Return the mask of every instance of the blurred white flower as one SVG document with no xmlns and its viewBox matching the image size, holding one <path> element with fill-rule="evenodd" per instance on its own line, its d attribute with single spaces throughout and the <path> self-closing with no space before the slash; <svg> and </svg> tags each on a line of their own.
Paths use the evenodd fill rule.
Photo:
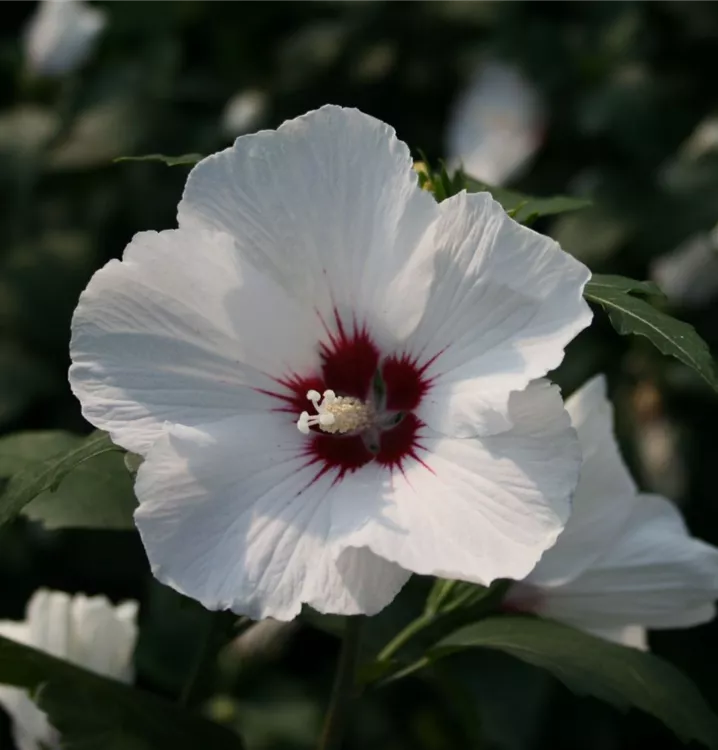
<svg viewBox="0 0 718 750">
<path fill-rule="evenodd" d="M 234 137 L 248 133 L 256 129 L 262 119 L 267 107 L 267 96 L 261 91 L 252 89 L 243 91 L 230 98 L 225 107 L 221 121 L 223 131 L 228 135 Z"/>
<path fill-rule="evenodd" d="M 670 301 L 677 305 L 688 307 L 700 307 L 709 303 L 718 293 L 718 226 L 710 232 L 694 235 L 676 249 L 657 258 L 651 265 L 650 276 L 659 285 Z"/>
<path fill-rule="evenodd" d="M 544 109 L 539 93 L 516 67 L 497 61 L 493 61 L 481 66 L 455 105 L 450 117 L 447 134 L 447 146 L 450 162 L 456 166 L 462 165 L 468 174 L 490 185 L 502 185 L 520 172 L 539 147 L 543 135 Z"/>
<path fill-rule="evenodd" d="M 509 591 L 507 602 L 509 606 L 550 617 L 611 640 L 642 648 L 646 647 L 646 629 L 686 627 L 708 621 L 715 616 L 715 600 L 718 596 L 718 549 L 690 536 L 679 513 L 671 502 L 659 496 L 639 493 L 620 455 L 613 429 L 613 415 L 603 376 L 590 381 L 568 400 L 566 405 L 579 436 L 584 458 L 571 516 L 556 545 L 545 554 L 533 572 Z"/>
<path fill-rule="evenodd" d="M 590 273 L 553 241 L 513 222 L 489 194 L 460 194 L 439 204 L 418 186 L 409 150 L 387 125 L 356 110 L 327 106 L 267 131 L 238 138 L 233 146 L 202 161 L 191 172 L 178 210 L 179 230 L 138 233 L 122 257 L 97 272 L 82 296 L 73 320 L 71 384 L 88 420 L 111 433 L 113 441 L 145 457 L 135 484 L 140 504 L 135 518 L 156 577 L 210 608 L 230 609 L 254 617 L 294 618 L 304 602 L 323 612 L 374 613 L 390 602 L 413 571 L 486 583 L 498 577 L 524 577 L 562 529 L 580 465 L 579 447 L 557 390 L 541 378 L 562 360 L 565 346 L 592 318 L 581 293 Z"/>
<path fill-rule="evenodd" d="M 130 600 L 114 607 L 104 596 L 87 597 L 81 594 L 71 596 L 63 592 L 40 589 L 32 597 L 27 608 L 25 621 L 0 621 L 0 635 L 48 653 L 99 674 L 129 683 L 133 676 L 132 657 L 137 636 L 136 616 L 138 604 Z M 38 709 L 25 690 L 0 685 L 0 702 L 12 719 L 14 740 L 19 750 L 53 750 L 60 747 L 59 734 L 50 724 L 45 713 Z"/>
<path fill-rule="evenodd" d="M 106 24 L 106 15 L 104 11 L 90 5 L 83 0 L 41 0 L 25 31 L 25 55 L 29 69 L 36 74 L 44 76 L 60 76 L 70 72 L 80 66 L 90 55 L 95 45 L 98 36 Z"/>
</svg>

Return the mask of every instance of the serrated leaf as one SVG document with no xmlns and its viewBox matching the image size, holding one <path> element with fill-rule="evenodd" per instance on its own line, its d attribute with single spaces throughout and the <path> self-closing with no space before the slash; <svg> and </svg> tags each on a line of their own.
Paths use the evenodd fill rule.
<svg viewBox="0 0 718 750">
<path fill-rule="evenodd" d="M 176 750 L 195 750 L 199 747 L 209 747 L 215 750 L 241 750 L 241 740 L 229 731 L 154 695 L 101 676 L 14 641 L 0 637 L 0 683 L 27 689 L 35 694 L 39 705 L 49 716 L 50 722 L 63 733 L 62 747 L 74 750 L 148 750 L 152 748 L 172 748 Z"/>
<path fill-rule="evenodd" d="M 83 526 L 109 528 L 131 528 L 134 505 L 131 480 L 124 467 L 120 448 L 113 444 L 106 433 L 98 432 L 84 438 L 57 431 L 12 435 L 0 440 L 0 475 L 11 475 L 4 492 L 0 498 L 0 524 L 5 522 L 24 510 L 29 516 L 54 528 L 65 526 Z M 17 466 L 17 470 L 12 470 L 13 463 Z"/>
<path fill-rule="evenodd" d="M 602 274 L 593 274 L 588 284 L 588 288 L 596 291 L 605 290 L 609 290 L 650 297 L 665 299 L 665 295 L 658 285 L 651 281 L 640 281 L 618 275 Z"/>
<path fill-rule="evenodd" d="M 662 353 L 674 357 L 692 368 L 714 388 L 718 391 L 718 378 L 716 374 L 714 361 L 708 346 L 691 325 L 676 319 L 652 306 L 644 300 L 627 293 L 621 289 L 605 283 L 589 281 L 584 291 L 584 296 L 588 301 L 598 304 L 606 311 L 615 330 L 622 335 L 632 334 L 647 337 Z"/>
<path fill-rule="evenodd" d="M 468 192 L 489 192 L 518 223 L 529 223 L 537 218 L 580 210 L 592 206 L 591 201 L 585 199 L 567 196 L 555 196 L 544 198 L 534 197 L 503 188 L 491 186 L 470 177 L 466 177 L 466 188 Z"/>
<path fill-rule="evenodd" d="M 138 156 L 124 156 L 118 157 L 113 160 L 114 163 L 127 162 L 159 162 L 169 166 L 194 165 L 204 158 L 204 155 L 196 153 L 190 153 L 178 156 L 169 156 L 161 154 L 150 154 Z"/>
<path fill-rule="evenodd" d="M 651 654 L 608 642 L 556 622 L 525 616 L 504 616 L 488 618 L 459 630 L 445 638 L 428 652 L 426 663 L 469 648 L 487 648 L 501 651 L 548 671 L 576 693 L 593 696 L 624 710 L 631 707 L 638 708 L 656 717 L 684 741 L 696 740 L 711 748 L 718 748 L 718 719 L 693 683 L 671 664 Z"/>
</svg>

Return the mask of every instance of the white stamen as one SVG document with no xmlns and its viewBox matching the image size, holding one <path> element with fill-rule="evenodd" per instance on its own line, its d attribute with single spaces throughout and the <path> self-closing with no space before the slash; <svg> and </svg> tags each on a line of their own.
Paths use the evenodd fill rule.
<svg viewBox="0 0 718 750">
<path fill-rule="evenodd" d="M 371 406 L 354 397 L 337 397 L 333 390 L 328 389 L 321 394 L 315 390 L 307 391 L 307 398 L 315 408 L 317 414 L 311 415 L 305 411 L 301 413 L 297 423 L 298 429 L 304 434 L 309 434 L 311 427 L 318 426 L 322 431 L 332 433 L 344 433 L 355 432 L 369 427 L 372 423 L 374 414 Z"/>
</svg>

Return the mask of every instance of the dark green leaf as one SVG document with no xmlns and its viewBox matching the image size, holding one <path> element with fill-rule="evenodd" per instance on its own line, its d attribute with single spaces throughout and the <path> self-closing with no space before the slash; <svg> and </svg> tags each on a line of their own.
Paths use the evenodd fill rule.
<svg viewBox="0 0 718 750">
<path fill-rule="evenodd" d="M 152 154 L 137 156 L 124 156 L 113 159 L 114 163 L 125 162 L 161 162 L 168 166 L 190 165 L 194 165 L 205 157 L 204 155 L 196 153 L 190 153 L 178 156 L 168 156 L 160 154 Z"/>
<path fill-rule="evenodd" d="M 470 177 L 466 177 L 466 189 L 470 192 L 488 191 L 518 223 L 529 223 L 536 218 L 579 210 L 590 206 L 591 202 L 585 199 L 566 196 L 554 196 L 546 198 L 533 197 L 514 191 L 498 187 L 492 187 Z"/>
<path fill-rule="evenodd" d="M 209 747 L 215 750 L 239 750 L 242 746 L 238 737 L 221 727 L 150 694 L 93 673 L 11 640 L 0 637 L 0 682 L 36 692 L 39 705 L 49 716 L 51 723 L 63 733 L 63 747 L 79 750 L 146 750 L 157 748 L 172 748 L 176 750 L 195 750 L 199 747 Z"/>
<path fill-rule="evenodd" d="M 132 515 L 135 504 L 131 479 L 124 466 L 120 449 L 111 442 L 107 434 L 97 432 L 86 438 L 59 431 L 21 433 L 0 439 L 0 476 L 10 477 L 5 492 L 0 498 L 0 524 L 23 511 L 32 519 L 41 521 L 49 527 L 133 528 Z"/>
<path fill-rule="evenodd" d="M 711 748 L 718 748 L 718 720 L 693 683 L 672 665 L 648 653 L 614 644 L 552 621 L 522 616 L 490 617 L 459 630 L 444 639 L 428 652 L 427 663 L 463 649 L 479 647 L 499 650 L 550 672 L 574 692 L 593 696 L 622 709 L 635 707 L 655 716 L 685 741 L 696 740 Z"/>
<path fill-rule="evenodd" d="M 587 300 L 603 307 L 616 331 L 621 335 L 634 334 L 646 337 L 663 353 L 674 357 L 692 368 L 714 388 L 718 390 L 718 377 L 716 376 L 715 365 L 708 346 L 691 325 L 676 319 L 652 306 L 644 300 L 633 296 L 615 285 L 608 284 L 604 281 L 613 277 L 600 277 L 597 283 L 590 281 L 583 292 Z M 643 286 L 640 293 L 651 293 Z"/>
</svg>

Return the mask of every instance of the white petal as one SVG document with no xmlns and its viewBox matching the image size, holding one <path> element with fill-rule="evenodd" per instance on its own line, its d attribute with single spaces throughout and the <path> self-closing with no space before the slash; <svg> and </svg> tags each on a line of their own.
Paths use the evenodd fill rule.
<svg viewBox="0 0 718 750">
<path fill-rule="evenodd" d="M 514 222 L 488 193 L 470 194 L 462 193 L 440 204 L 441 218 L 433 230 L 433 242 L 426 241 L 411 262 L 412 292 L 404 298 L 405 315 L 416 305 L 423 307 L 421 321 L 404 346 L 421 364 L 431 362 L 425 374 L 432 384 L 421 404 L 419 417 L 436 431 L 460 437 L 498 432 L 511 425 L 507 413 L 509 391 L 523 390 L 531 380 L 541 377 L 562 362 L 565 347 L 591 320 L 591 312 L 581 293 L 591 274 L 586 267 L 561 250 L 554 241 Z"/>
<path fill-rule="evenodd" d="M 364 550 L 348 551 L 340 555 L 331 543 L 331 517 L 335 493 L 332 476 L 317 477 L 318 469 L 301 453 L 306 439 L 283 416 L 269 413 L 230 419 L 197 429 L 177 426 L 156 443 L 138 473 L 136 489 L 140 504 L 135 516 L 154 574 L 162 581 L 212 609 L 230 609 L 256 619 L 269 616 L 283 620 L 295 618 L 304 602 L 321 611 L 341 614 L 374 613 L 391 601 L 410 574 Z M 353 502 L 361 504 L 363 498 L 355 496 Z"/>
<path fill-rule="evenodd" d="M 389 346 L 384 327 L 387 316 L 407 331 L 413 323 L 402 312 L 403 297 L 413 292 L 405 277 L 407 261 L 439 210 L 434 198 L 419 188 L 408 147 L 396 138 L 393 128 L 354 109 L 327 106 L 282 124 L 277 131 L 264 131 L 238 138 L 232 147 L 202 160 L 190 173 L 178 212 L 179 227 L 203 226 L 231 233 L 241 254 L 296 296 L 310 303 L 330 326 L 336 311 L 347 325 L 355 320 L 370 327 L 378 345 Z"/>
<path fill-rule="evenodd" d="M 361 503 L 352 502 L 359 490 L 352 491 L 351 482 L 361 480 L 361 476 L 343 481 L 332 499 L 336 536 L 344 546 L 367 546 L 379 555 L 417 573 L 462 579 L 487 584 L 500 577 L 521 578 L 531 570 L 544 550 L 554 543 L 568 516 L 571 495 L 577 480 L 580 462 L 579 446 L 556 387 L 542 381 L 511 397 L 510 414 L 516 426 L 505 434 L 479 439 L 448 439 L 424 429 L 419 436 L 419 460 L 408 459 L 383 485 L 380 493 L 372 498 L 366 485 Z"/>
<path fill-rule="evenodd" d="M 254 409 L 267 409 L 278 405 L 254 389 L 283 390 L 273 378 L 318 367 L 316 344 L 321 327 L 312 309 L 300 310 L 277 285 L 241 260 L 230 237 L 213 232 L 176 230 L 138 233 L 126 250 L 122 262 L 112 261 L 95 274 L 80 299 L 72 325 L 70 382 L 89 422 L 109 432 L 116 443 L 144 455 L 167 423 L 203 424 Z"/>
<path fill-rule="evenodd" d="M 17 750 L 42 750 L 59 747 L 57 731 L 51 726 L 45 713 L 38 709 L 25 690 L 6 686 L 0 686 L 0 702 L 7 712 L 12 720 L 12 734 Z"/>
<path fill-rule="evenodd" d="M 583 455 L 580 479 L 574 496 L 571 515 L 555 546 L 546 552 L 536 568 L 526 580 L 537 585 L 559 585 L 577 577 L 610 547 L 622 530 L 637 501 L 636 487 L 621 457 L 614 433 L 613 408 L 606 395 L 606 382 L 601 375 L 588 382 L 567 400 L 566 406 L 578 435 Z"/>
<path fill-rule="evenodd" d="M 447 135 L 448 151 L 452 162 L 462 164 L 467 173 L 492 185 L 500 185 L 518 173 L 534 153 L 540 142 L 544 118 L 542 103 L 536 90 L 517 68 L 495 61 L 483 66 L 473 78 L 452 112 Z"/>
<path fill-rule="evenodd" d="M 611 629 L 593 629 L 590 631 L 594 635 L 619 644 L 644 651 L 649 649 L 646 629 L 637 625 L 628 625 L 623 627 L 618 627 Z"/>
<path fill-rule="evenodd" d="M 603 556 L 578 578 L 564 586 L 541 589 L 542 601 L 537 609 L 540 613 L 587 628 L 611 628 L 637 624 L 650 628 L 688 627 L 712 619 L 715 613 L 714 603 L 718 595 L 718 549 L 697 539 L 690 537 L 679 513 L 669 501 L 656 496 L 642 494 L 622 534 Z"/>
<path fill-rule="evenodd" d="M 233 96 L 226 104 L 221 119 L 222 130 L 228 135 L 235 137 L 255 130 L 257 125 L 263 117 L 266 111 L 268 103 L 268 98 L 265 92 L 255 89 L 246 89 Z"/>
<path fill-rule="evenodd" d="M 23 644 L 26 644 L 30 643 L 30 633 L 28 624 L 24 622 L 8 621 L 0 621 L 0 636 L 2 636 Z"/>
<path fill-rule="evenodd" d="M 74 653 L 71 657 L 72 661 L 99 674 L 126 682 L 130 681 L 133 675 L 132 658 L 138 634 L 136 620 L 138 606 L 136 602 L 126 602 L 116 607 L 103 596 L 86 597 L 82 595 L 78 595 L 73 598 L 71 615 L 74 629 Z"/>
<path fill-rule="evenodd" d="M 43 0 L 39 4 L 26 30 L 25 51 L 30 69 L 42 75 L 55 76 L 67 73 L 79 66 L 91 52 L 97 37 L 106 24 L 106 14 L 101 9 L 91 6 L 82 0 Z"/>
<path fill-rule="evenodd" d="M 29 625 L 30 645 L 54 656 L 63 659 L 72 659 L 75 651 L 73 642 L 74 632 L 71 616 L 71 608 L 72 600 L 70 595 L 64 592 L 39 589 L 32 596 L 27 607 L 27 620 Z"/>
<path fill-rule="evenodd" d="M 13 722 L 13 734 L 18 750 L 40 750 L 40 742 L 52 739 L 51 728 L 44 713 L 39 710 L 28 696 L 25 690 L 5 685 L 0 685 L 0 704 L 6 710 Z M 29 625 L 25 622 L 0 621 L 0 635 L 23 644 L 31 645 Z"/>
<path fill-rule="evenodd" d="M 52 655 L 110 677 L 128 680 L 131 673 L 131 655 L 137 635 L 135 619 L 137 604 L 128 602 L 116 608 L 104 597 L 86 597 L 80 594 L 73 597 L 64 592 L 41 589 L 35 592 L 28 605 L 26 622 L 18 623 L 6 622 L 0 623 L 0 633 Z M 19 750 L 40 750 L 44 747 L 59 747 L 58 735 L 43 712 L 36 707 L 26 691 L 0 685 L 0 701 L 13 719 L 13 735 Z"/>
<path fill-rule="evenodd" d="M 72 596 L 64 592 L 39 589 L 32 597 L 27 607 L 28 643 L 36 648 L 100 674 L 124 681 L 130 681 L 132 674 L 132 655 L 137 637 L 137 602 L 126 602 L 116 607 L 103 596 L 86 597 L 83 593 Z"/>
</svg>

